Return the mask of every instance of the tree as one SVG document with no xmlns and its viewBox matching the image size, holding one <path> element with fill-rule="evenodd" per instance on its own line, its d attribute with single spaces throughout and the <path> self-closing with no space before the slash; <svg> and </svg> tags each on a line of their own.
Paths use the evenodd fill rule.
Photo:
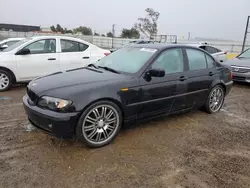
<svg viewBox="0 0 250 188">
<path fill-rule="evenodd" d="M 94 35 L 95 36 L 100 36 L 100 34 L 95 32 Z"/>
<path fill-rule="evenodd" d="M 113 33 L 109 32 L 105 35 L 108 37 L 113 37 Z"/>
<path fill-rule="evenodd" d="M 54 25 L 53 25 L 50 27 L 51 31 L 56 32 L 56 29 Z"/>
<path fill-rule="evenodd" d="M 121 38 L 133 38 L 137 39 L 140 38 L 140 34 L 135 28 L 127 29 L 124 28 L 122 31 L 121 36 Z"/>
<path fill-rule="evenodd" d="M 79 27 L 74 29 L 73 28 L 73 33 L 76 33 L 80 32 L 84 35 L 93 35 L 92 29 L 88 27 L 82 26 Z"/>
<path fill-rule="evenodd" d="M 154 35 L 156 35 L 158 31 L 157 26 L 157 22 L 160 15 L 160 13 L 156 11 L 151 8 L 148 8 L 145 10 L 147 14 L 145 18 L 138 18 L 138 23 L 135 24 L 135 28 L 137 29 L 141 32 L 146 36 L 151 39 L 152 39 Z"/>
<path fill-rule="evenodd" d="M 71 33 L 72 35 L 73 31 L 72 30 L 68 30 L 66 27 L 64 30 L 64 33 Z"/>
<path fill-rule="evenodd" d="M 56 29 L 57 33 L 58 32 L 64 33 L 64 29 L 59 25 L 61 24 L 57 24 Z"/>
<path fill-rule="evenodd" d="M 105 34 L 101 34 L 102 37 L 106 37 Z"/>
</svg>

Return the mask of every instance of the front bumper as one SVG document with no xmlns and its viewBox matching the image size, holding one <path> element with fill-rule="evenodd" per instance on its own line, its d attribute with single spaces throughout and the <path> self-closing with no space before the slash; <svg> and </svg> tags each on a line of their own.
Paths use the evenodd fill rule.
<svg viewBox="0 0 250 188">
<path fill-rule="evenodd" d="M 40 108 L 36 106 L 30 105 L 28 101 L 28 97 L 26 94 L 23 98 L 23 105 L 29 120 L 34 126 L 46 133 L 61 138 L 65 138 L 69 139 L 73 137 L 74 135 L 74 129 L 78 119 L 79 115 L 80 114 L 75 112 L 73 113 L 61 113 L 55 112 L 45 109 Z"/>
<path fill-rule="evenodd" d="M 243 73 L 233 72 L 233 81 L 243 82 L 250 83 L 250 73 L 249 72 L 247 73 Z"/>
</svg>

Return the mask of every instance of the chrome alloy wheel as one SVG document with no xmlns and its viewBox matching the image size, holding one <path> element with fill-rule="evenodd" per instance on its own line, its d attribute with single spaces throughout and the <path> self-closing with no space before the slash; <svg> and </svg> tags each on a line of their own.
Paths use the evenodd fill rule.
<svg viewBox="0 0 250 188">
<path fill-rule="evenodd" d="M 85 117 L 82 125 L 82 129 L 83 135 L 88 142 L 95 144 L 100 144 L 112 138 L 118 128 L 119 123 L 119 115 L 116 109 L 113 107 L 109 105 L 99 105 L 90 110 L 90 111 Z"/>
<path fill-rule="evenodd" d="M 0 73 L 0 90 L 3 90 L 7 88 L 10 82 L 9 78 L 6 74 L 2 73 Z"/>
<path fill-rule="evenodd" d="M 209 107 L 212 112 L 217 112 L 221 107 L 223 103 L 224 97 L 224 92 L 222 88 L 220 87 L 215 87 L 210 96 L 209 103 Z"/>
</svg>

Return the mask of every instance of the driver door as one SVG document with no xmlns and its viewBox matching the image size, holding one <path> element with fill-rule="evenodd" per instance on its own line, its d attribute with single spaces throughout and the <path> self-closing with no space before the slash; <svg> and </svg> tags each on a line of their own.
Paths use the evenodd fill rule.
<svg viewBox="0 0 250 188">
<path fill-rule="evenodd" d="M 15 56 L 17 63 L 17 71 L 19 76 L 19 80 L 26 81 L 32 80 L 32 79 L 59 71 L 60 71 L 60 69 L 59 54 L 55 52 L 57 51 L 57 43 L 56 39 L 50 38 L 52 39 L 44 39 L 36 41 L 23 48 L 25 48 L 30 50 L 30 54 L 22 55 L 17 55 Z"/>
<path fill-rule="evenodd" d="M 154 69 L 165 69 L 165 77 L 153 77 L 149 80 L 145 80 L 144 75 L 140 78 L 140 83 L 142 91 L 140 116 L 146 116 L 163 113 L 167 113 L 182 110 L 180 109 L 185 109 L 185 94 L 187 90 L 187 85 L 185 77 L 185 68 L 183 52 L 181 48 L 170 49 L 162 52 L 150 66 L 147 70 Z"/>
</svg>

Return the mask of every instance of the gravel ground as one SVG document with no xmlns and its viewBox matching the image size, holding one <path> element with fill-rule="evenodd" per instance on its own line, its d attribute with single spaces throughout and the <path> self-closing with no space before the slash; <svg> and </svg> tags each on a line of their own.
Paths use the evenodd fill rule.
<svg viewBox="0 0 250 188">
<path fill-rule="evenodd" d="M 22 97 L 25 93 L 25 86 L 18 86 L 7 92 L 0 93 L 0 188 L 51 188 L 63 187 L 82 188 L 99 188 L 106 187 L 110 188 L 155 187 L 187 188 L 228 187 L 232 188 L 237 187 L 241 188 L 250 187 L 250 101 L 249 95 L 250 91 L 250 85 L 237 84 L 226 99 L 225 104 L 220 113 L 210 115 L 198 110 L 189 113 L 133 124 L 123 129 L 117 138 L 111 145 L 98 149 L 90 149 L 79 143 L 67 140 L 61 140 L 44 134 L 36 130 L 31 130 L 21 103 Z"/>
</svg>

